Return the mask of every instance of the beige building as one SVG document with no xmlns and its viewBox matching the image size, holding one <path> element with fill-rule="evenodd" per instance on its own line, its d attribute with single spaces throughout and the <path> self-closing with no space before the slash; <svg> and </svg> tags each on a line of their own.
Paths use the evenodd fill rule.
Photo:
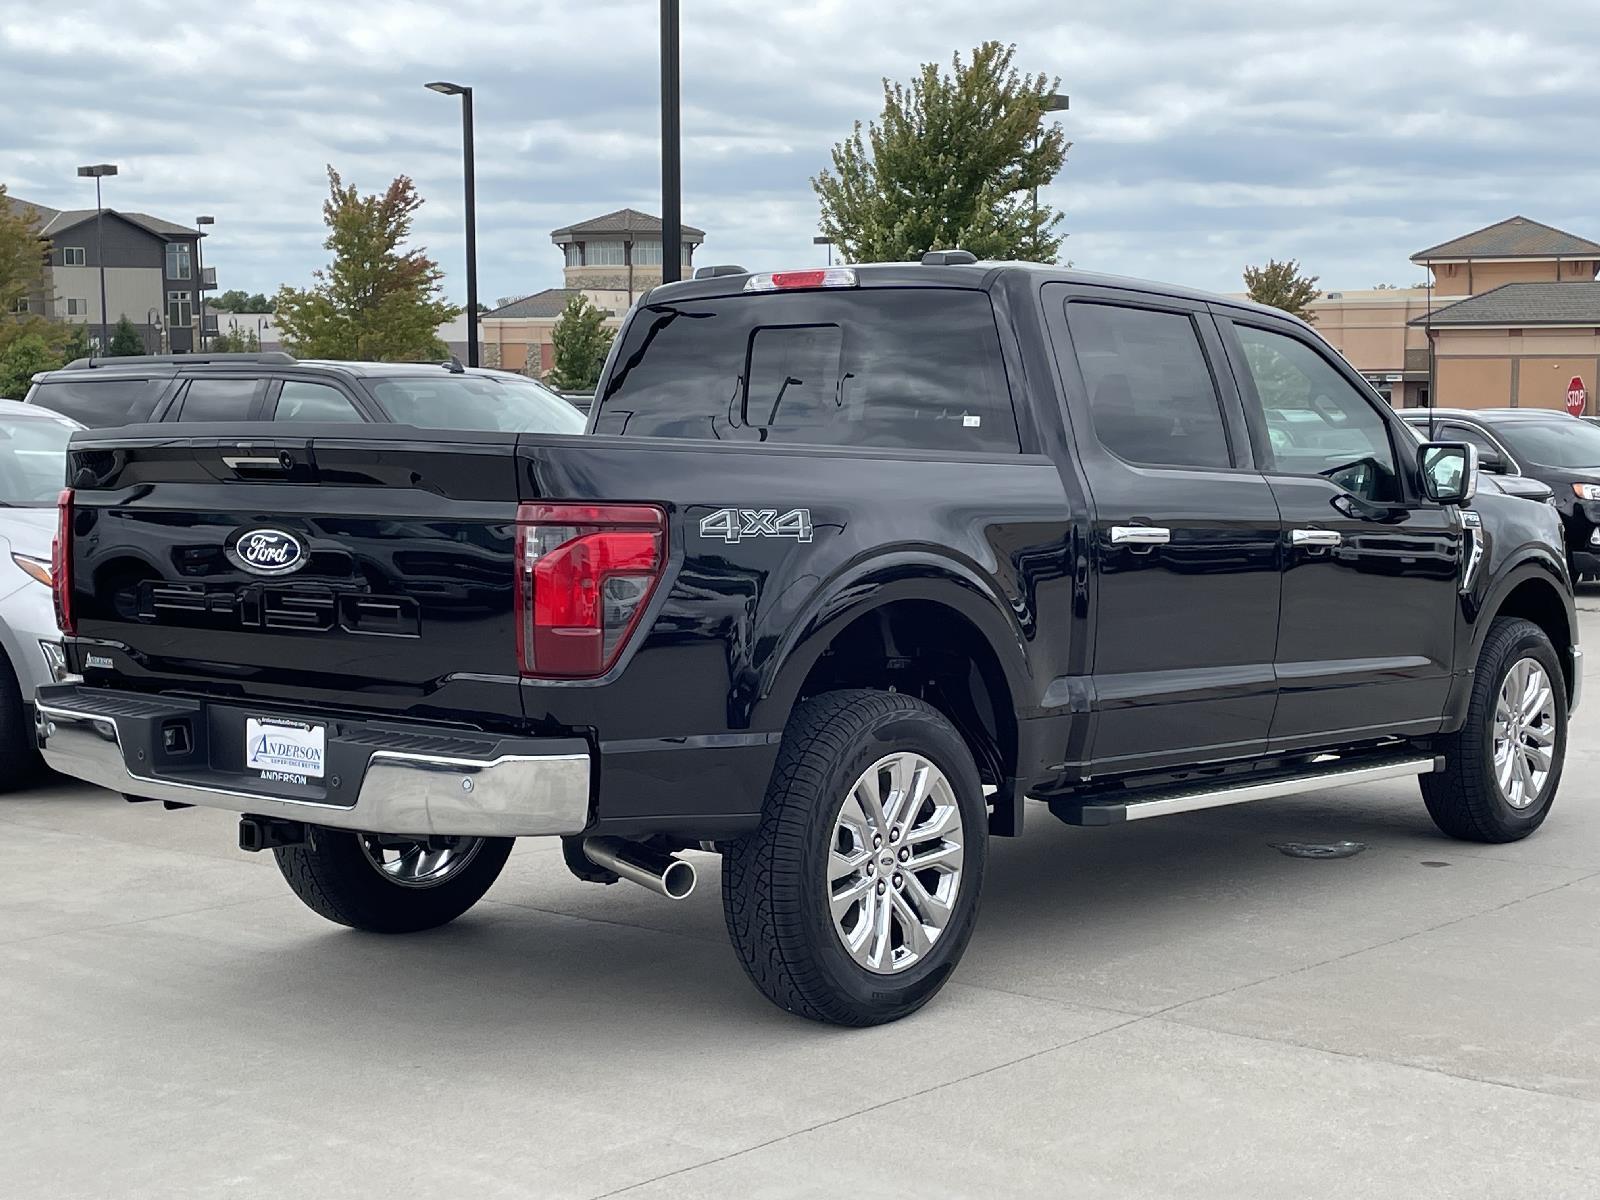
<svg viewBox="0 0 1600 1200">
<path fill-rule="evenodd" d="M 1581 379 L 1589 398 L 1588 413 L 1595 414 L 1600 370 L 1600 244 L 1518 215 L 1419 252 L 1410 259 L 1430 272 L 1432 294 L 1425 288 L 1327 293 L 1311 305 L 1316 326 L 1397 408 L 1424 405 L 1432 401 L 1442 407 L 1519 407 L 1564 408 L 1571 379 Z"/>
<path fill-rule="evenodd" d="M 638 294 L 662 282 L 662 227 L 660 218 L 631 209 L 624 209 L 552 231 L 551 241 L 563 250 L 565 287 L 550 289 L 509 302 L 483 315 L 480 322 L 484 364 L 542 377 L 553 368 L 553 327 L 570 299 L 580 294 L 607 313 L 606 326 L 616 328 Z M 683 276 L 691 275 L 693 253 L 704 240 L 704 231 L 682 225 Z"/>
</svg>

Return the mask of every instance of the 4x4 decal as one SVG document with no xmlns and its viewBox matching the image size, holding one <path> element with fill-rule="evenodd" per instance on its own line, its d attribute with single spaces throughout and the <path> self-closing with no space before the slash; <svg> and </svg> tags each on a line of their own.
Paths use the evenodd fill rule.
<svg viewBox="0 0 1600 1200">
<path fill-rule="evenodd" d="M 729 543 L 738 543 L 742 538 L 757 537 L 788 537 L 806 544 L 812 540 L 813 528 L 809 508 L 797 508 L 780 514 L 777 510 L 755 510 L 732 508 L 724 508 L 711 513 L 700 521 L 700 533 L 702 537 L 717 538 Z"/>
</svg>

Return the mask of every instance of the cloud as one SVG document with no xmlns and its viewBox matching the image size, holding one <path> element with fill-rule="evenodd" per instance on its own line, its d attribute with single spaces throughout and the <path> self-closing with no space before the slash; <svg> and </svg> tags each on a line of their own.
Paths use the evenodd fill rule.
<svg viewBox="0 0 1600 1200">
<path fill-rule="evenodd" d="M 683 10 L 684 218 L 709 230 L 701 261 L 777 266 L 815 261 L 813 176 L 854 120 L 876 116 L 883 84 L 990 36 L 1017 42 L 1022 68 L 1059 74 L 1073 104 L 1062 120 L 1074 148 L 1063 176 L 1041 196 L 1066 211 L 1067 254 L 1081 267 L 1232 291 L 1244 263 L 1294 256 L 1332 287 L 1412 281 L 1411 251 L 1517 212 L 1596 237 L 1600 166 L 1592 157 L 1600 82 L 1590 60 L 1600 40 L 1600 7 L 1587 0 L 1549 0 L 1503 8 L 1436 0 L 1349 0 L 1335 7 L 1286 0 L 1087 0 L 1067 7 L 1049 0 L 878 2 L 828 0 L 784 7 L 737 0 L 688 0 Z M 458 105 L 420 86 L 447 77 L 476 87 L 481 293 L 490 298 L 558 284 L 561 264 L 548 230 L 625 204 L 659 212 L 657 5 L 646 0 L 238 0 L 200 23 L 176 0 L 6 0 L 0 11 L 0 75 L 9 81 L 10 119 L 0 123 L 0 178 L 17 194 L 59 207 L 85 204 L 78 163 L 115 160 L 123 173 L 107 187 L 107 203 L 183 221 L 202 211 L 219 217 L 206 251 L 224 286 L 261 290 L 305 282 L 325 257 L 320 211 L 328 162 L 365 190 L 378 191 L 397 173 L 411 174 L 428 200 L 416 228 L 461 298 L 462 210 Z"/>
</svg>

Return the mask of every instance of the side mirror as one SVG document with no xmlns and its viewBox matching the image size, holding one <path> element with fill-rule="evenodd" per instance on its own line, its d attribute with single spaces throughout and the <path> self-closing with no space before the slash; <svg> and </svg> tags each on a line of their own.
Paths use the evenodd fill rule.
<svg viewBox="0 0 1600 1200">
<path fill-rule="evenodd" d="M 1492 449 L 1486 452 L 1479 451 L 1478 463 L 1480 470 L 1497 475 L 1506 473 L 1506 464 L 1504 458 L 1496 451 Z"/>
<path fill-rule="evenodd" d="M 1419 447 L 1418 458 L 1425 494 L 1429 500 L 1442 504 L 1463 504 L 1472 499 L 1477 491 L 1479 465 L 1476 448 L 1468 443 L 1432 442 Z"/>
</svg>

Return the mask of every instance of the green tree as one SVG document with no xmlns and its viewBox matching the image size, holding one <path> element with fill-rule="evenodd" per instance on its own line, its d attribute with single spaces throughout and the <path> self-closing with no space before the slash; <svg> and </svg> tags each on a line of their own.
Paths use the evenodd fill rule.
<svg viewBox="0 0 1600 1200">
<path fill-rule="evenodd" d="M 88 356 L 92 353 L 87 324 L 72 323 L 68 327 L 67 334 L 60 347 L 60 355 L 64 363 Z"/>
<path fill-rule="evenodd" d="M 1046 100 L 1060 80 L 1021 74 L 1012 66 L 1016 48 L 988 40 L 974 49 L 969 63 L 956 53 L 948 75 L 935 63 L 925 64 L 909 86 L 884 80 L 884 108 L 864 133 L 858 120 L 850 137 L 832 148 L 832 165 L 811 180 L 821 204 L 821 229 L 849 262 L 914 260 L 929 249 L 961 247 L 983 258 L 1055 261 L 1065 236 L 1054 232 L 1063 215 L 1047 205 L 1034 206 L 1035 189 L 1052 181 L 1063 167 L 1069 146 L 1059 126 L 1040 127 Z"/>
<path fill-rule="evenodd" d="M 562 390 L 589 392 L 596 388 L 613 336 L 612 332 L 604 328 L 605 312 L 591 303 L 581 292 L 569 299 L 552 332 L 554 364 L 548 380 Z"/>
<path fill-rule="evenodd" d="M 107 352 L 111 356 L 132 356 L 146 353 L 145 345 L 138 331 L 125 314 L 120 317 L 113 330 Z"/>
<path fill-rule="evenodd" d="M 1308 322 L 1315 320 L 1309 306 L 1321 293 L 1317 286 L 1319 277 L 1300 275 L 1300 266 L 1297 260 L 1278 261 L 1271 260 L 1263 267 L 1246 266 L 1243 277 L 1251 301 L 1280 309 Z"/>
<path fill-rule="evenodd" d="M 6 201 L 6 185 L 0 183 L 0 313 L 10 318 L 23 301 L 37 302 L 45 296 L 48 245 L 37 234 L 38 212 L 31 208 L 15 208 Z M 12 321 L 12 324 L 27 324 L 25 316 L 23 321 Z"/>
<path fill-rule="evenodd" d="M 14 207 L 6 201 L 6 186 L 0 183 L 0 351 L 20 338 L 32 335 L 42 338 L 53 352 L 65 345 L 69 331 L 65 324 L 45 318 L 41 311 L 43 302 L 49 299 L 47 279 L 47 244 L 37 234 L 38 212 L 31 208 Z"/>
<path fill-rule="evenodd" d="M 222 330 L 212 338 L 212 349 L 217 352 L 228 353 L 253 353 L 260 351 L 260 339 L 257 331 L 253 328 L 242 330 L 234 325 L 226 330 Z"/>
<path fill-rule="evenodd" d="M 330 233 L 323 246 L 334 253 L 330 266 L 315 273 L 316 284 L 308 291 L 282 287 L 276 298 L 277 325 L 286 350 L 302 357 L 389 361 L 443 359 L 449 352 L 435 331 L 463 311 L 442 299 L 442 271 L 423 249 L 402 250 L 422 201 L 409 177 L 397 176 L 383 195 L 362 196 L 329 166 L 330 196 L 322 208 Z"/>
<path fill-rule="evenodd" d="M 40 333 L 30 332 L 12 338 L 0 351 L 0 398 L 21 399 L 29 388 L 32 375 L 40 371 L 53 370 L 65 364 L 63 358 Z"/>
<path fill-rule="evenodd" d="M 272 301 L 263 293 L 247 293 L 240 289 L 231 289 L 208 301 L 208 306 L 214 311 L 234 313 L 264 313 L 269 311 Z"/>
</svg>

